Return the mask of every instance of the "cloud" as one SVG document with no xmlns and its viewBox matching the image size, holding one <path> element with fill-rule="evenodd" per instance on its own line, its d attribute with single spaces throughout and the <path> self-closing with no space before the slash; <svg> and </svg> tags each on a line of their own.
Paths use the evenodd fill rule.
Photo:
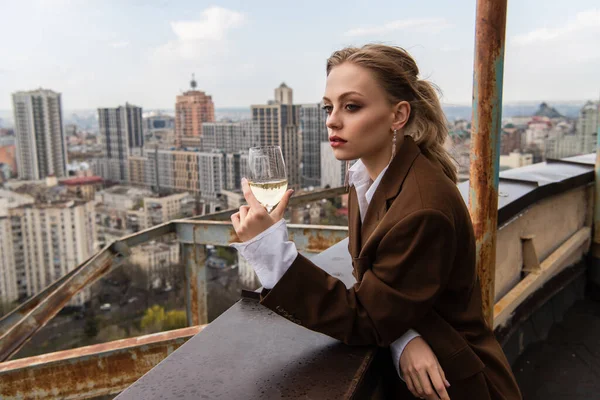
<svg viewBox="0 0 600 400">
<path fill-rule="evenodd" d="M 245 19 L 244 15 L 238 12 L 215 6 L 207 9 L 202 13 L 202 19 L 195 21 L 179 21 L 171 23 L 171 27 L 180 40 L 220 40 L 224 39 L 228 31 L 241 25 Z"/>
<path fill-rule="evenodd" d="M 176 36 L 176 39 L 162 45 L 155 49 L 153 56 L 159 60 L 194 60 L 207 55 L 207 51 L 212 54 L 220 52 L 219 47 L 224 47 L 228 35 L 230 31 L 243 25 L 246 20 L 245 16 L 238 12 L 223 8 L 214 6 L 204 10 L 200 19 L 196 20 L 179 21 L 171 22 L 171 26 L 172 30 Z"/>
<path fill-rule="evenodd" d="M 114 48 L 123 48 L 128 47 L 130 43 L 127 41 L 119 41 L 111 43 L 110 42 L 110 46 Z"/>
<path fill-rule="evenodd" d="M 593 9 L 577 13 L 574 18 L 570 20 L 564 25 L 549 29 L 547 28 L 541 28 L 525 34 L 514 36 L 513 41 L 519 45 L 525 45 L 536 44 L 550 41 L 567 36 L 571 36 L 574 34 L 590 30 L 600 30 L 600 9 Z"/>
<path fill-rule="evenodd" d="M 367 36 L 388 34 L 392 32 L 409 29 L 413 32 L 421 32 L 436 33 L 452 26 L 445 18 L 418 18 L 416 19 L 409 19 L 392 21 L 379 26 L 369 27 L 364 27 L 352 29 L 345 32 L 343 36 L 352 37 Z"/>
</svg>

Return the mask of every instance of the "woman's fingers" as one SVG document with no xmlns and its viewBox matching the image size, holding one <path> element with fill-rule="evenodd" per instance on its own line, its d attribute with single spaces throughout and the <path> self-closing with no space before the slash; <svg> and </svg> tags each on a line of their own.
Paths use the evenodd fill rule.
<svg viewBox="0 0 600 400">
<path fill-rule="evenodd" d="M 259 202 L 254 195 L 246 178 L 242 178 L 242 191 L 245 198 L 247 202 L 251 208 L 258 212 L 266 212 L 265 208 Z"/>
<path fill-rule="evenodd" d="M 405 382 L 409 391 L 416 397 L 420 397 L 420 395 L 415 388 L 411 376 L 408 374 L 404 374 L 404 376 Z"/>
<path fill-rule="evenodd" d="M 237 213 L 232 214 L 230 218 L 235 231 L 238 232 L 240 227 L 240 212 L 235 212 Z"/>
<path fill-rule="evenodd" d="M 418 371 L 418 376 L 419 380 L 422 390 L 422 396 L 426 399 L 438 399 L 432 386 L 426 369 L 423 368 Z"/>
<path fill-rule="evenodd" d="M 419 377 L 419 373 L 416 369 L 410 376 L 412 380 L 413 386 L 416 393 L 416 397 L 423 398 L 424 398 L 425 394 L 421 381 Z"/>
<path fill-rule="evenodd" d="M 283 197 L 275 209 L 270 214 L 274 221 L 278 221 L 283 217 L 288 204 L 289 200 L 292 195 L 294 191 L 290 189 L 291 190 L 287 190 Z"/>
<path fill-rule="evenodd" d="M 448 394 L 446 390 L 445 381 L 442 375 L 441 369 L 438 365 L 434 365 L 428 369 L 428 374 L 434 389 L 439 399 L 446 400 L 450 399 Z"/>
<path fill-rule="evenodd" d="M 247 215 L 250 208 L 250 207 L 246 205 L 242 205 L 239 210 L 240 218 L 240 223 L 243 223 L 245 220 Z"/>
</svg>

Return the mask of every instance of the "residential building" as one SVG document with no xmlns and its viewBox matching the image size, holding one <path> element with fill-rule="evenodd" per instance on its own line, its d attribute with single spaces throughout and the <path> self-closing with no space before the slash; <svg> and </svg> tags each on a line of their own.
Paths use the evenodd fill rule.
<svg viewBox="0 0 600 400">
<path fill-rule="evenodd" d="M 336 159 L 332 150 L 329 141 L 320 143 L 320 152 L 321 158 L 320 162 L 321 172 L 321 186 L 332 188 L 343 186 L 345 178 L 345 162 Z"/>
<path fill-rule="evenodd" d="M 193 78 L 190 85 L 192 89 L 176 97 L 175 114 L 175 136 L 176 146 L 183 147 L 200 147 L 202 134 L 202 124 L 206 122 L 215 122 L 214 104 L 211 97 L 204 92 L 197 90 L 197 83 Z"/>
<path fill-rule="evenodd" d="M 289 103 L 292 99 L 292 89 L 282 84 L 279 88 L 275 90 L 276 100 L 272 101 L 265 105 L 251 105 L 252 120 L 257 126 L 260 133 L 260 146 L 277 145 L 281 146 L 282 151 L 287 170 L 288 180 L 288 187 L 298 189 L 301 184 L 300 166 L 302 159 L 302 139 L 299 130 L 299 114 L 300 106 Z M 282 103 L 277 100 L 279 98 L 287 103 Z"/>
<path fill-rule="evenodd" d="M 522 139 L 524 132 L 522 129 L 518 128 L 513 124 L 509 123 L 504 126 L 501 131 L 501 149 L 500 154 L 507 155 L 514 151 L 521 149 Z"/>
<path fill-rule="evenodd" d="M 501 155 L 499 163 L 501 168 L 503 167 L 508 169 L 517 168 L 524 166 L 533 164 L 533 154 L 525 154 L 518 152 L 512 152 L 508 155 Z"/>
<path fill-rule="evenodd" d="M 143 201 L 144 219 L 144 229 L 167 222 L 171 220 L 189 217 L 194 215 L 195 203 L 195 198 L 188 193 L 177 193 L 173 194 L 156 197 L 144 197 Z"/>
<path fill-rule="evenodd" d="M 18 297 L 23 298 L 35 295 L 57 279 L 63 276 L 92 256 L 97 251 L 94 212 L 94 205 L 92 201 L 73 200 L 52 194 L 46 200 L 10 209 L 8 213 L 10 221 L 10 233 L 13 240 L 13 254 L 17 279 Z M 90 297 L 89 287 L 77 294 L 69 304 L 82 306 Z"/>
<path fill-rule="evenodd" d="M 144 144 L 144 140 L 142 124 L 142 108 L 133 105 L 127 104 L 116 108 L 98 108 L 99 128 L 100 135 L 103 143 L 103 155 L 105 166 L 99 171 L 93 171 L 97 174 L 110 181 L 125 183 L 129 182 L 129 159 L 132 149 L 138 148 L 142 148 Z"/>
<path fill-rule="evenodd" d="M 29 204 L 33 204 L 35 201 L 33 197 L 7 190 L 0 189 L 0 302 L 9 303 L 16 301 L 19 296 L 17 282 L 17 264 L 22 265 L 23 259 L 15 260 L 13 245 L 13 240 L 19 239 L 18 233 L 11 230 L 11 219 L 9 215 L 9 210 L 18 207 Z"/>
<path fill-rule="evenodd" d="M 175 117 L 159 112 L 151 112 L 143 119 L 145 143 L 153 143 L 175 146 Z"/>
<path fill-rule="evenodd" d="M 67 155 L 62 116 L 61 94 L 50 90 L 41 89 L 32 91 L 17 92 L 12 95 L 13 101 L 17 155 L 17 167 L 20 179 L 27 180 L 39 180 L 52 175 L 58 177 L 66 176 Z"/>
<path fill-rule="evenodd" d="M 18 292 L 16 266 L 13 251 L 13 239 L 11 227 L 11 220 L 5 215 L 0 215 L 0 302 L 5 303 L 11 303 L 17 300 L 19 296 Z"/>
<path fill-rule="evenodd" d="M 327 114 L 322 108 L 322 104 L 302 104 L 299 111 L 300 129 L 300 134 L 302 138 L 302 187 L 321 187 L 321 143 L 328 142 L 328 133 L 326 125 Z"/>
<path fill-rule="evenodd" d="M 129 262 L 138 265 L 147 271 L 150 285 L 155 288 L 165 285 L 172 285 L 175 283 L 167 281 L 170 276 L 169 269 L 173 267 L 171 266 L 180 262 L 180 246 L 177 241 L 167 242 L 162 242 L 152 241 L 132 248 L 131 254 L 129 257 Z"/>
<path fill-rule="evenodd" d="M 600 103 L 596 102 L 588 101 L 582 108 L 580 111 L 577 123 L 577 132 L 582 142 L 581 154 L 592 153 L 596 151 L 597 141 L 597 135 L 600 128 L 600 120 L 599 116 L 600 110 Z"/>
<path fill-rule="evenodd" d="M 249 148 L 260 145 L 260 133 L 257 122 L 252 121 L 242 121 L 238 122 L 224 122 L 202 123 L 202 139 L 200 149 L 205 152 L 209 152 L 215 149 L 221 150 L 226 153 L 236 153 L 242 151 L 248 151 Z"/>
<path fill-rule="evenodd" d="M 97 239 L 100 246 L 106 245 L 127 235 L 138 231 L 145 228 L 146 224 L 146 219 L 143 207 L 143 198 L 152 196 L 152 191 L 147 189 L 129 187 L 125 186 L 113 186 L 113 187 L 97 193 L 95 203 Z"/>
<path fill-rule="evenodd" d="M 289 105 L 293 105 L 293 90 L 286 85 L 285 83 L 281 83 L 279 87 L 274 90 L 274 99 L 276 103 Z"/>
<path fill-rule="evenodd" d="M 73 195 L 73 196 L 82 200 L 91 201 L 95 200 L 96 192 L 103 189 L 104 181 L 100 176 L 80 176 L 67 179 L 61 180 L 60 185 L 67 187 L 68 192 Z"/>
</svg>

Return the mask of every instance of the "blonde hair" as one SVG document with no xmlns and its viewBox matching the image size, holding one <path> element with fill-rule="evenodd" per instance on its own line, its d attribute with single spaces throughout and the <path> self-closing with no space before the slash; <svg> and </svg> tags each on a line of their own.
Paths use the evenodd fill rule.
<svg viewBox="0 0 600 400">
<path fill-rule="evenodd" d="M 408 122 L 404 128 L 405 134 L 412 137 L 424 155 L 430 160 L 440 165 L 443 171 L 453 182 L 457 183 L 457 173 L 455 165 L 444 145 L 448 135 L 447 121 L 436 92 L 437 88 L 432 83 L 418 78 L 419 70 L 415 61 L 408 52 L 399 47 L 375 44 L 369 44 L 362 47 L 348 47 L 333 53 L 327 61 L 327 76 L 335 66 L 348 62 L 369 69 L 387 93 L 391 103 L 406 101 L 410 103 L 411 111 Z"/>
</svg>

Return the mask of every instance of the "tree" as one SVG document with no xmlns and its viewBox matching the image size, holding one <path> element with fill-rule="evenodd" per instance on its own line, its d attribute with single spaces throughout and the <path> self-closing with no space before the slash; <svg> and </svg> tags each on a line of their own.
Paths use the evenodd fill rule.
<svg viewBox="0 0 600 400">
<path fill-rule="evenodd" d="M 144 333 L 152 333 L 176 329 L 187 327 L 187 317 L 185 311 L 177 310 L 173 310 L 165 313 L 164 307 L 157 305 L 153 305 L 152 307 L 147 309 L 141 321 L 141 327 Z"/>
<path fill-rule="evenodd" d="M 222 246 L 218 246 L 216 247 L 217 251 L 217 255 L 218 257 L 223 259 L 230 265 L 237 263 L 237 251 L 231 248 Z"/>
<path fill-rule="evenodd" d="M 172 310 L 166 313 L 166 317 L 163 326 L 163 330 L 170 330 L 183 328 L 187 326 L 187 316 L 185 311 Z"/>
<path fill-rule="evenodd" d="M 147 333 L 151 333 L 163 331 L 162 330 L 165 318 L 165 312 L 163 307 L 158 305 L 153 305 L 152 307 L 148 308 L 145 312 L 140 324 L 143 331 Z"/>
</svg>

